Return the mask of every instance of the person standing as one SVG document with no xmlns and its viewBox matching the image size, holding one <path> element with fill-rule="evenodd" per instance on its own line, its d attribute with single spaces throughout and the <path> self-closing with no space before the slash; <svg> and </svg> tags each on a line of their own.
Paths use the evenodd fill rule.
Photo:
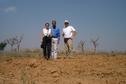
<svg viewBox="0 0 126 84">
<path fill-rule="evenodd" d="M 51 29 L 49 27 L 49 23 L 45 23 L 45 26 L 42 31 L 42 41 L 41 48 L 43 48 L 43 52 L 44 56 L 47 60 L 50 59 L 51 53 Z"/>
<path fill-rule="evenodd" d="M 52 20 L 52 33 L 51 31 L 52 35 L 52 49 L 51 47 L 52 51 L 51 49 L 51 55 L 53 59 L 56 59 L 57 57 L 58 50 L 58 46 L 60 39 L 60 30 L 56 25 L 56 20 Z"/>
<path fill-rule="evenodd" d="M 73 49 L 73 40 L 76 35 L 76 31 L 74 27 L 69 25 L 69 21 L 67 20 L 64 21 L 64 26 L 62 35 L 64 38 L 65 47 L 65 51 L 67 56 L 71 54 Z"/>
</svg>

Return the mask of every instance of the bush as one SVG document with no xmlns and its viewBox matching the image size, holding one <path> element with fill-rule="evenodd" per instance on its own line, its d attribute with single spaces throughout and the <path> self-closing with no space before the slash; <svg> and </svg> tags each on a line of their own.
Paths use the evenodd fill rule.
<svg viewBox="0 0 126 84">
<path fill-rule="evenodd" d="M 0 50 L 4 50 L 5 46 L 6 48 L 7 43 L 5 43 L 1 42 L 0 45 Z"/>
</svg>

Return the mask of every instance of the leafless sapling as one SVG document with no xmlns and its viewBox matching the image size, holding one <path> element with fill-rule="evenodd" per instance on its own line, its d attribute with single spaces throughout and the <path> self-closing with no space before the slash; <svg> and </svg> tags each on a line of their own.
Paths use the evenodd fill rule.
<svg viewBox="0 0 126 84">
<path fill-rule="evenodd" d="M 91 39 L 91 41 L 93 45 L 94 49 L 94 53 L 96 53 L 97 47 L 99 45 L 98 42 L 99 38 L 95 38 L 97 39 Z"/>
</svg>

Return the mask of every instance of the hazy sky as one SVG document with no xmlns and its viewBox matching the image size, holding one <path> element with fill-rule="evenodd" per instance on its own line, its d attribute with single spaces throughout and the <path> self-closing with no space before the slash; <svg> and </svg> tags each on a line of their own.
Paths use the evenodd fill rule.
<svg viewBox="0 0 126 84">
<path fill-rule="evenodd" d="M 67 19 L 69 20 L 71 25 L 75 27 L 78 33 L 75 43 L 76 44 L 81 40 L 87 41 L 86 42 L 86 47 L 91 48 L 92 48 L 91 42 L 90 39 L 99 37 L 100 38 L 99 42 L 99 46 L 98 49 L 101 50 L 105 50 L 109 51 L 110 50 L 114 50 L 125 51 L 126 49 L 126 0 L 0 0 L 0 41 L 1 41 L 5 39 L 13 37 L 17 35 L 19 36 L 23 34 L 24 38 L 22 43 L 22 47 L 25 48 L 29 48 L 34 47 L 39 48 L 40 44 L 40 33 L 42 28 L 46 21 L 50 23 L 52 19 L 56 19 L 57 21 L 57 25 L 62 31 L 64 20 Z"/>
</svg>

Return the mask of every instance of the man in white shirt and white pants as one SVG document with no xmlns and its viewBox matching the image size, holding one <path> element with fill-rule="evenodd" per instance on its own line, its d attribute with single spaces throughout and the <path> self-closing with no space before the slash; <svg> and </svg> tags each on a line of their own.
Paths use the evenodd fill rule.
<svg viewBox="0 0 126 84">
<path fill-rule="evenodd" d="M 69 25 L 69 21 L 67 20 L 64 21 L 64 26 L 62 35 L 64 38 L 65 47 L 65 51 L 67 56 L 71 54 L 73 49 L 73 40 L 76 35 L 76 31 L 74 27 Z"/>
</svg>

